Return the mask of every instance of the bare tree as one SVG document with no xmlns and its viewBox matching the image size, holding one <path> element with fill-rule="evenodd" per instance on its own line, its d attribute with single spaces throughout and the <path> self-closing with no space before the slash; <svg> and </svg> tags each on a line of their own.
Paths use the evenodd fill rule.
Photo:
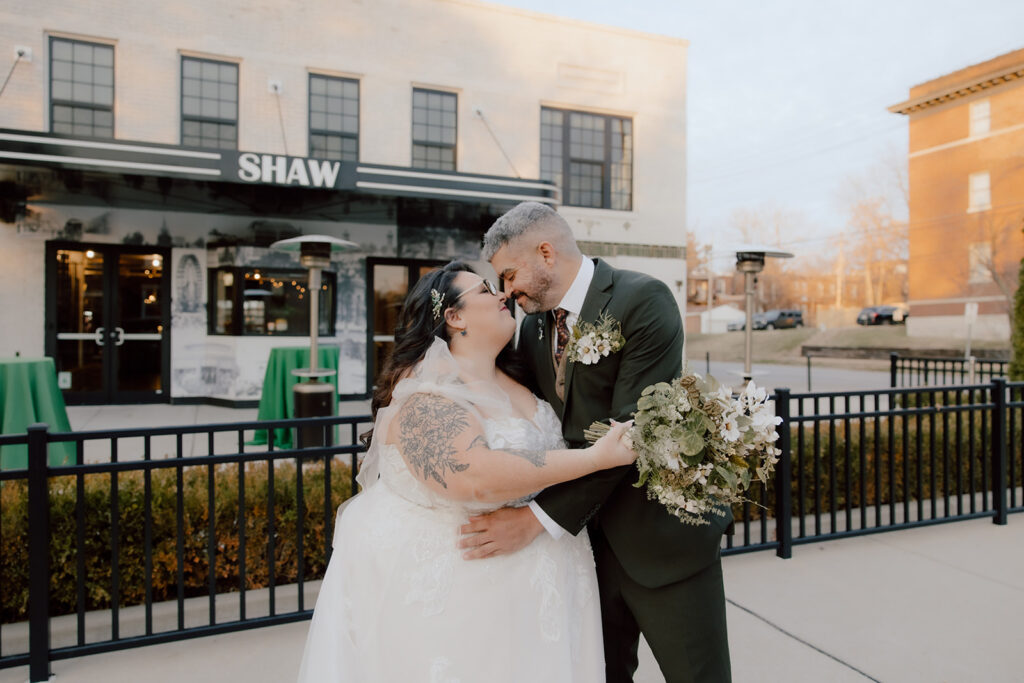
<svg viewBox="0 0 1024 683">
<path fill-rule="evenodd" d="M 905 218 L 907 212 L 906 167 L 883 160 L 859 177 L 848 179 L 839 196 L 847 214 L 847 230 L 844 235 L 845 251 L 843 255 L 848 267 L 861 272 L 866 292 L 864 299 L 869 305 L 882 304 L 888 299 L 905 297 L 906 283 L 906 267 L 909 250 L 909 237 L 908 224 Z"/>
</svg>

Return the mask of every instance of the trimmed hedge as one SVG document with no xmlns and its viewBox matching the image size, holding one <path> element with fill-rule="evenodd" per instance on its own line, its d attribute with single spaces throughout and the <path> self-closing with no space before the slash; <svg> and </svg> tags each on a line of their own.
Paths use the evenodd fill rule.
<svg viewBox="0 0 1024 683">
<path fill-rule="evenodd" d="M 848 431 L 843 421 L 835 421 L 832 434 L 828 422 L 820 422 L 817 453 L 814 448 L 814 428 L 812 424 L 791 425 L 793 516 L 799 515 L 799 480 L 803 478 L 803 514 L 812 514 L 817 510 L 826 515 L 834 505 L 837 511 L 879 503 L 930 500 L 934 489 L 936 498 L 955 495 L 958 489 L 965 494 L 971 490 L 981 492 L 990 488 L 991 445 L 991 420 L 983 421 L 979 413 L 960 417 L 960 432 L 957 436 L 955 415 L 947 412 L 945 424 L 941 415 L 907 418 L 905 425 L 902 417 L 858 420 L 850 420 Z M 1015 481 L 1007 482 L 1012 486 L 1022 486 L 1022 448 L 1011 445 L 1024 443 L 1021 420 L 1017 418 L 1007 454 L 1014 462 Z M 750 498 L 767 507 L 767 511 L 753 505 L 748 506 L 750 519 L 760 519 L 763 514 L 773 516 L 776 494 L 774 484 L 761 491 L 753 490 Z M 742 520 L 744 506 L 740 504 L 734 507 L 734 519 Z M 864 439 L 863 464 L 860 453 L 862 422 Z M 863 497 L 860 485 L 862 469 L 866 476 Z M 893 431 L 893 444 L 890 450 L 888 436 L 891 423 Z M 815 455 L 818 462 L 818 478 L 815 477 Z M 880 439 L 875 442 L 876 423 Z M 959 469 L 956 453 L 961 452 Z M 802 447 L 798 439 L 803 431 Z M 876 488 L 876 475 L 881 486 Z M 974 456 L 971 470 L 972 447 Z"/>
<path fill-rule="evenodd" d="M 10 623 L 27 619 L 29 574 L 27 550 L 28 526 L 26 481 L 7 481 L 0 488 L 0 621 Z M 86 610 L 110 608 L 112 600 L 111 503 L 111 473 L 84 476 Z M 76 477 L 59 477 L 50 480 L 51 547 L 51 615 L 73 613 L 77 608 Z M 145 475 L 137 471 L 117 474 L 118 497 L 120 594 L 119 607 L 141 604 L 145 601 Z M 177 469 L 153 470 L 151 479 L 152 601 L 174 600 L 178 595 L 177 526 Z M 334 463 L 331 469 L 331 495 L 328 516 L 324 514 L 324 468 L 322 462 L 305 464 L 302 469 L 304 577 L 309 580 L 321 578 L 326 568 L 325 518 L 333 522 L 337 506 L 350 496 L 350 475 L 348 464 Z M 209 532 L 208 465 L 183 468 L 182 485 L 184 563 L 182 568 L 185 597 L 208 595 L 210 564 L 207 557 Z M 214 533 L 216 538 L 215 581 L 217 593 L 240 590 L 239 465 L 222 465 L 214 468 Z M 269 586 L 268 465 L 262 463 L 245 465 L 245 585 L 249 590 Z M 298 526 L 297 467 L 287 460 L 274 467 L 274 571 L 276 584 L 294 583 L 298 578 Z"/>
</svg>

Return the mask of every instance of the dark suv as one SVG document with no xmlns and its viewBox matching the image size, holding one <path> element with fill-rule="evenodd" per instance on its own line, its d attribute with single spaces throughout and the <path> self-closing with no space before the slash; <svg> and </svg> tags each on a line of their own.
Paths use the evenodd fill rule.
<svg viewBox="0 0 1024 683">
<path fill-rule="evenodd" d="M 752 326 L 754 330 L 761 329 L 768 330 L 803 327 L 804 324 L 801 311 L 789 309 L 777 309 L 767 311 L 754 317 Z"/>
</svg>

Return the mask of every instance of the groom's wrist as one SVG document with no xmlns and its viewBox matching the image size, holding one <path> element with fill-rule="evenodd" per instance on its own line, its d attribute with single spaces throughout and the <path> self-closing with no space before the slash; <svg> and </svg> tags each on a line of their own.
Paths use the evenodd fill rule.
<svg viewBox="0 0 1024 683">
<path fill-rule="evenodd" d="M 550 536 L 557 539 L 567 533 L 565 529 L 558 525 L 535 501 L 531 501 L 528 507 Z"/>
</svg>

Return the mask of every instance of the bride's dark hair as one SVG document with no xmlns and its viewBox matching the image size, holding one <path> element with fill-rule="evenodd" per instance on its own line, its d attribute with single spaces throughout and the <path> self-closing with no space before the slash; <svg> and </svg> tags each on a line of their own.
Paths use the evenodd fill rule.
<svg viewBox="0 0 1024 683">
<path fill-rule="evenodd" d="M 459 272 L 476 273 L 462 261 L 453 261 L 440 268 L 429 272 L 417 281 L 408 294 L 399 315 L 394 337 L 394 347 L 385 361 L 377 380 L 377 385 L 372 398 L 371 409 L 374 420 L 380 408 L 390 404 L 395 385 L 423 358 L 437 336 L 447 343 L 450 339 L 443 312 L 448 308 L 459 309 L 463 305 L 458 298 L 463 292 L 453 284 Z M 527 375 L 510 342 L 496 358 L 497 367 L 521 384 L 525 382 Z M 435 319 L 433 309 L 432 290 L 443 296 L 439 319 Z M 368 446 L 372 435 L 372 430 L 361 435 L 361 440 Z"/>
</svg>

